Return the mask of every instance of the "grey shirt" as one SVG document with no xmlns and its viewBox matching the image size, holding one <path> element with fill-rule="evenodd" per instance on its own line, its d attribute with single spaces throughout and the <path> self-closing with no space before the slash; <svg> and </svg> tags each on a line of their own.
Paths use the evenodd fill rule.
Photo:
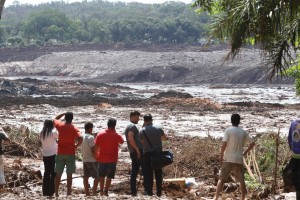
<svg viewBox="0 0 300 200">
<path fill-rule="evenodd" d="M 161 127 L 157 125 L 150 124 L 143 127 L 143 128 L 140 132 L 141 139 L 143 140 L 143 148 L 144 152 L 161 151 L 162 151 L 162 143 L 161 136 L 165 135 L 164 134 L 164 132 Z M 152 148 L 151 145 L 149 143 L 150 142 L 152 144 Z M 145 133 L 147 137 L 146 139 L 145 135 Z"/>
<path fill-rule="evenodd" d="M 139 131 L 134 123 L 129 123 L 131 124 L 128 124 L 124 132 L 124 134 L 126 137 L 126 139 L 128 147 L 129 152 L 131 153 L 135 152 L 135 150 L 129 142 L 128 137 L 129 130 L 130 132 L 131 130 L 134 134 L 134 138 L 135 142 L 139 149 L 143 149 L 143 148 L 140 138 Z"/>
</svg>

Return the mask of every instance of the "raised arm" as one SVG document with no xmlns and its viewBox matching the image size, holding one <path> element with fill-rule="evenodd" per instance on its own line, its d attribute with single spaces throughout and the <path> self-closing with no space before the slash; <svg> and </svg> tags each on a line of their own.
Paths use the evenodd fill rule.
<svg viewBox="0 0 300 200">
<path fill-rule="evenodd" d="M 58 120 L 66 114 L 64 113 L 58 115 L 54 118 L 57 120 Z"/>
</svg>

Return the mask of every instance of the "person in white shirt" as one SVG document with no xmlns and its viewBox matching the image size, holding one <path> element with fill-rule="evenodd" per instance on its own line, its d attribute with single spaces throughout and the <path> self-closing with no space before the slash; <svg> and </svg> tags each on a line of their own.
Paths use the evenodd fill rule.
<svg viewBox="0 0 300 200">
<path fill-rule="evenodd" d="M 217 200 L 222 188 L 223 188 L 223 184 L 228 178 L 232 171 L 237 181 L 240 182 L 241 194 L 241 199 L 244 200 L 246 195 L 246 188 L 244 178 L 243 160 L 243 156 L 245 155 L 254 147 L 255 143 L 243 129 L 237 126 L 240 124 L 240 114 L 233 114 L 231 117 L 232 126 L 226 129 L 222 140 L 222 144 L 220 157 L 220 161 L 222 164 L 221 172 L 219 180 L 217 184 L 217 187 L 214 199 Z M 245 152 L 244 150 L 244 146 L 246 143 L 250 143 Z"/>
<path fill-rule="evenodd" d="M 81 145 L 82 150 L 83 170 L 84 171 L 83 182 L 86 196 L 90 196 L 89 185 L 88 181 L 89 177 L 90 177 L 94 178 L 93 187 L 93 195 L 97 195 L 97 187 L 99 182 L 99 178 L 98 165 L 95 158 L 95 145 L 93 133 L 93 123 L 89 122 L 86 122 L 84 126 L 85 130 L 85 134 L 83 136 L 83 141 Z"/>
<path fill-rule="evenodd" d="M 54 124 L 52 120 L 46 120 L 45 119 L 43 128 L 41 132 L 40 133 L 40 139 L 42 143 L 42 150 L 44 166 L 44 175 L 43 180 L 42 191 L 44 196 L 53 196 L 53 195 L 55 191 L 54 185 L 54 181 L 56 173 L 54 172 L 55 166 L 55 159 L 57 152 L 57 142 L 58 134 L 57 132 L 53 132 Z"/>
</svg>

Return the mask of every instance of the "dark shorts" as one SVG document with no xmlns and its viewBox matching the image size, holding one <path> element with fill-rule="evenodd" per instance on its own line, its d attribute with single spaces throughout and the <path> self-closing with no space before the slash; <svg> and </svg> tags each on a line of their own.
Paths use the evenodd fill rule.
<svg viewBox="0 0 300 200">
<path fill-rule="evenodd" d="M 83 165 L 83 169 L 84 177 L 90 177 L 97 178 L 99 177 L 98 168 L 98 163 L 96 162 L 84 162 Z"/>
<path fill-rule="evenodd" d="M 99 163 L 99 176 L 101 177 L 105 177 L 109 178 L 114 179 L 115 174 L 116 170 L 116 163 Z"/>
</svg>

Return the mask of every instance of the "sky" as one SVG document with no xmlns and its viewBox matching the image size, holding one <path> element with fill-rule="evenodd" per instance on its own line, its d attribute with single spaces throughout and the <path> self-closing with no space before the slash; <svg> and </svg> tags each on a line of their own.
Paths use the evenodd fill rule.
<svg viewBox="0 0 300 200">
<path fill-rule="evenodd" d="M 107 1 L 114 2 L 119 2 L 117 1 L 126 2 L 132 2 L 149 3 L 163 3 L 169 0 L 109 0 Z M 17 0 L 18 1 L 22 4 L 29 4 L 36 5 L 41 3 L 45 3 L 55 1 L 61 1 L 59 0 Z M 6 0 L 5 5 L 6 6 L 13 5 L 13 2 L 16 1 L 16 0 Z M 173 0 L 171 1 L 182 2 L 187 3 L 187 4 L 192 2 L 192 0 Z M 76 2 L 80 2 L 83 0 L 62 0 L 65 2 L 71 3 Z"/>
</svg>

